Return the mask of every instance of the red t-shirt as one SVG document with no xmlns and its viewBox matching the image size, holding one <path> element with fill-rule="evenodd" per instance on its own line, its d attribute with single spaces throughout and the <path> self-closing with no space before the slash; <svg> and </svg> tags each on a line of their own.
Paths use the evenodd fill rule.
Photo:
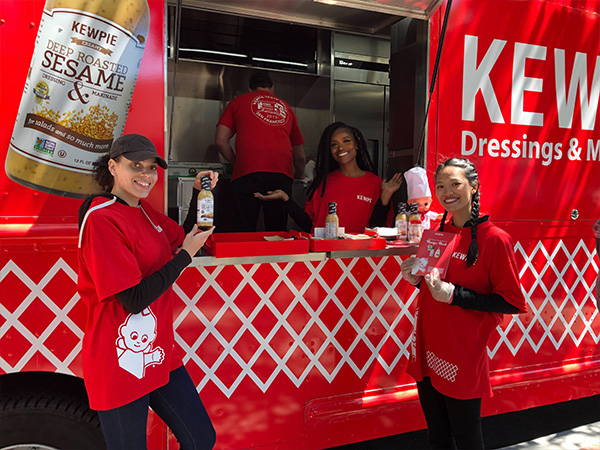
<svg viewBox="0 0 600 450">
<path fill-rule="evenodd" d="M 312 219 L 313 227 L 324 227 L 326 217 L 328 213 L 328 202 L 337 202 L 337 211 L 340 227 L 344 227 L 346 232 L 353 233 L 362 233 L 368 225 L 375 205 L 380 198 L 382 179 L 371 172 L 367 172 L 361 177 L 348 177 L 337 170 L 328 174 L 325 192 L 322 197 L 320 187 L 315 191 L 311 199 L 306 202 L 305 211 Z"/>
<path fill-rule="evenodd" d="M 78 253 L 79 270 L 78 281 L 78 290 L 87 307 L 87 317 L 82 351 L 84 380 L 91 408 L 95 410 L 107 410 L 127 404 L 166 384 L 170 373 L 182 364 L 182 350 L 174 344 L 173 330 L 173 292 L 170 288 L 147 308 L 139 314 L 129 314 L 114 295 L 137 284 L 173 258 L 174 251 L 183 241 L 184 233 L 182 228 L 169 218 L 158 212 L 145 202 L 141 202 L 142 211 L 139 207 L 132 207 L 104 198 L 97 198 L 92 203 L 81 233 L 81 247 Z"/>
<path fill-rule="evenodd" d="M 298 126 L 295 114 L 287 103 L 265 90 L 259 90 L 237 96 L 228 104 L 217 125 L 226 125 L 236 135 L 236 158 L 232 178 L 235 179 L 247 174 L 257 172 L 268 172 L 281 173 L 294 178 L 292 147 L 303 144 L 303 137 Z"/>
<path fill-rule="evenodd" d="M 439 302 L 432 297 L 427 286 L 424 282 L 420 289 L 417 312 L 417 326 L 412 338 L 408 373 L 418 381 L 427 376 L 438 391 L 450 397 L 460 399 L 478 398 L 492 395 L 489 377 L 488 355 L 486 350 L 488 339 L 502 318 L 502 314 L 477 311 Z M 455 228 L 450 222 L 445 225 L 444 230 L 459 234 L 446 276 L 444 280 L 482 294 L 496 293 L 523 312 L 527 308 L 521 289 L 511 240 L 508 234 L 487 220 L 477 226 L 478 259 L 473 266 L 467 267 L 466 260 L 467 251 L 471 241 L 471 228 Z"/>
</svg>

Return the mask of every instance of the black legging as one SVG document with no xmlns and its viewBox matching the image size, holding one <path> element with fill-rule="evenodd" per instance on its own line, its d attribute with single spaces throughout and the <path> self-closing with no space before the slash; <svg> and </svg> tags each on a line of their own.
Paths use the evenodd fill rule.
<svg viewBox="0 0 600 450">
<path fill-rule="evenodd" d="M 126 405 L 105 411 L 97 411 L 105 439 L 108 450 L 147 450 L 146 433 L 148 410 L 149 405 L 158 414 L 169 427 L 177 439 L 182 450 L 208 450 L 214 446 L 216 438 L 215 432 L 210 419 L 199 397 L 195 386 L 186 369 L 182 366 L 170 373 L 169 383 Z"/>
<path fill-rule="evenodd" d="M 427 422 L 429 442 L 432 449 L 446 449 L 477 450 L 484 449 L 480 415 L 481 398 L 462 400 L 449 397 L 439 392 L 433 387 L 429 378 L 425 377 L 422 381 L 416 382 L 421 406 Z"/>
</svg>

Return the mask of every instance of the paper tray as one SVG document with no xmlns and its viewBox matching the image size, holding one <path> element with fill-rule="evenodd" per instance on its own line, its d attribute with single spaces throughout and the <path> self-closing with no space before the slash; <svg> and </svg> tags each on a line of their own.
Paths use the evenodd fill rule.
<svg viewBox="0 0 600 450">
<path fill-rule="evenodd" d="M 339 251 L 369 250 L 382 249 L 386 249 L 386 239 L 379 237 L 375 234 L 366 231 L 364 234 L 373 234 L 373 238 L 365 239 L 316 239 L 310 238 L 310 251 L 316 252 Z"/>
<path fill-rule="evenodd" d="M 276 255 L 299 254 L 306 254 L 309 250 L 309 241 L 306 234 L 294 231 L 287 232 L 254 232 L 232 233 L 215 233 L 210 236 L 206 243 L 205 249 L 208 254 L 217 257 L 235 257 Z M 280 236 L 284 238 L 294 237 L 294 240 L 276 241 L 268 241 L 263 238 L 266 236 Z"/>
</svg>

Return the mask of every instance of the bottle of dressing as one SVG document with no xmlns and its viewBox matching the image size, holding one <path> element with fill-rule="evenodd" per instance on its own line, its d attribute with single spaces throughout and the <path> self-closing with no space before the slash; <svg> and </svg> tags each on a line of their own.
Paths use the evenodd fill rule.
<svg viewBox="0 0 600 450">
<path fill-rule="evenodd" d="M 395 218 L 395 225 L 397 229 L 397 239 L 407 241 L 408 239 L 408 223 L 407 208 L 405 203 L 400 202 L 398 206 L 398 210 L 397 214 Z"/>
<path fill-rule="evenodd" d="M 201 186 L 202 188 L 198 195 L 197 206 L 197 224 L 199 229 L 204 230 L 208 230 L 213 226 L 214 220 L 214 199 L 211 190 L 211 180 L 209 176 L 203 176 L 201 179 Z"/>
<path fill-rule="evenodd" d="M 410 204 L 410 211 L 408 219 L 408 238 L 409 242 L 414 243 L 419 243 L 421 239 L 423 232 L 423 225 L 418 210 L 417 204 Z"/>
<path fill-rule="evenodd" d="M 337 239 L 339 234 L 339 219 L 337 213 L 337 202 L 328 202 L 328 214 L 325 219 L 325 239 Z"/>
</svg>

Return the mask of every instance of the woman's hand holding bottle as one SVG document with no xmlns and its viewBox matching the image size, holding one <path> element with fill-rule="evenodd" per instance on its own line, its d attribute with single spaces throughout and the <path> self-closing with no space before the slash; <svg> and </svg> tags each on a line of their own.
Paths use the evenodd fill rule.
<svg viewBox="0 0 600 450">
<path fill-rule="evenodd" d="M 218 181 L 219 173 L 215 171 L 209 170 L 204 170 L 206 171 L 201 171 L 196 174 L 194 182 L 194 187 L 197 191 L 202 189 L 201 180 L 203 176 L 209 176 L 211 180 L 211 190 L 214 189 Z"/>
<path fill-rule="evenodd" d="M 181 246 L 181 249 L 184 250 L 192 257 L 201 249 L 209 237 L 212 233 L 215 227 L 213 227 L 208 230 L 199 232 L 198 226 L 194 225 L 192 229 L 185 237 Z"/>
</svg>

